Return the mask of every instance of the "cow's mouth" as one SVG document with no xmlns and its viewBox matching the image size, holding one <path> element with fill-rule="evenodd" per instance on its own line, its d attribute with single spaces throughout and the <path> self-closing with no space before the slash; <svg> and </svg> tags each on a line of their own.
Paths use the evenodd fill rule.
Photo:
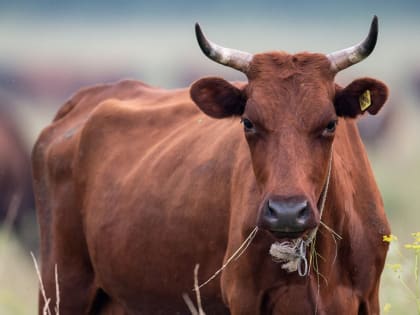
<svg viewBox="0 0 420 315">
<path fill-rule="evenodd" d="M 311 238 L 307 231 L 302 230 L 302 231 L 285 232 L 281 231 L 270 231 L 275 240 L 270 246 L 269 253 L 274 262 L 280 263 L 282 269 L 283 269 L 290 273 L 291 272 L 297 271 L 300 276 L 304 276 L 307 275 L 309 266 L 307 256 L 307 248 L 311 242 Z"/>
<path fill-rule="evenodd" d="M 270 231 L 270 232 L 276 239 L 277 240 L 283 240 L 303 238 L 305 234 L 307 234 L 305 230 L 300 230 L 302 231 Z"/>
</svg>

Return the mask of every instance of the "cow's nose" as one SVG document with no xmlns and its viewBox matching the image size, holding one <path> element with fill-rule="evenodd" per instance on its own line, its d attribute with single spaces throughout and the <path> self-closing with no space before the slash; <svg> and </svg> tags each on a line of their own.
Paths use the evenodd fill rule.
<svg viewBox="0 0 420 315">
<path fill-rule="evenodd" d="M 314 227 L 313 212 L 307 200 L 302 198 L 297 198 L 279 199 L 271 198 L 266 201 L 262 209 L 261 222 L 261 226 L 272 232 L 279 234 L 284 234 L 285 237 L 294 235 L 297 233 L 302 233 L 307 230 Z"/>
</svg>

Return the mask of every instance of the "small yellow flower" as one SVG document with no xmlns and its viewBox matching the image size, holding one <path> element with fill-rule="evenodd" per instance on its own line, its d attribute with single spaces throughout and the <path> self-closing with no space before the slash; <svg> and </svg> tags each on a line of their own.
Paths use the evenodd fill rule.
<svg viewBox="0 0 420 315">
<path fill-rule="evenodd" d="M 398 240 L 398 239 L 395 235 L 391 234 L 389 235 L 383 235 L 383 242 L 386 242 L 390 243 L 390 242 Z"/>
<path fill-rule="evenodd" d="M 413 238 L 414 238 L 416 243 L 420 243 L 420 232 L 414 232 L 416 233 L 412 233 Z"/>
<path fill-rule="evenodd" d="M 391 309 L 391 305 L 390 303 L 386 303 L 383 308 L 384 313 L 389 313 L 389 312 Z"/>
<path fill-rule="evenodd" d="M 391 269 L 393 271 L 397 273 L 397 272 L 401 271 L 402 268 L 401 264 L 395 263 L 397 264 L 387 264 L 387 267 Z"/>
<path fill-rule="evenodd" d="M 420 236 L 420 232 L 414 232 L 416 233 L 412 233 L 412 236 L 415 238 L 419 238 Z"/>
<path fill-rule="evenodd" d="M 405 244 L 404 247 L 408 249 L 416 249 L 416 250 L 420 249 L 420 244 Z"/>
</svg>

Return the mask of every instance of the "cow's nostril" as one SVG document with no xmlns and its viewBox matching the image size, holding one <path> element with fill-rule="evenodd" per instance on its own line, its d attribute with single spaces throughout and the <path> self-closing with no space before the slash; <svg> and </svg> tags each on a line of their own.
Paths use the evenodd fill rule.
<svg viewBox="0 0 420 315">
<path fill-rule="evenodd" d="M 276 212 L 272 207 L 271 208 L 270 202 L 269 200 L 267 203 L 266 209 L 267 207 L 267 211 L 266 213 L 269 217 L 273 218 L 277 217 Z"/>
<path fill-rule="evenodd" d="M 311 206 L 307 200 L 301 200 L 304 198 L 284 198 L 282 199 L 278 198 L 278 200 L 268 199 L 265 203 L 262 213 L 261 220 L 261 226 L 276 233 L 292 233 L 303 232 L 311 226 L 312 210 Z"/>
<path fill-rule="evenodd" d="M 309 210 L 306 203 L 305 206 L 298 212 L 297 216 L 297 220 L 304 220 L 308 217 L 309 213 Z"/>
</svg>

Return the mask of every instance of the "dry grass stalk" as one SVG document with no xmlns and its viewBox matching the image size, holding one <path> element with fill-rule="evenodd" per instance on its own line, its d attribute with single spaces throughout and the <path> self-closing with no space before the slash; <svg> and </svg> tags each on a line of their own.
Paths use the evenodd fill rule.
<svg viewBox="0 0 420 315">
<path fill-rule="evenodd" d="M 51 300 L 50 298 L 47 298 L 40 271 L 35 257 L 33 253 L 31 251 L 30 255 L 31 254 L 34 264 L 38 278 L 40 286 L 40 290 L 44 301 L 43 314 L 44 315 L 52 315 L 49 305 Z M 56 292 L 56 296 L 55 315 L 59 315 L 60 292 L 59 289 L 57 265 L 58 264 L 55 264 L 55 278 Z"/>
<path fill-rule="evenodd" d="M 196 294 L 197 303 L 198 309 L 198 315 L 206 315 L 202 308 L 201 300 L 201 296 L 198 284 L 198 274 L 199 264 L 196 264 L 194 271 L 194 287 Z"/>
<path fill-rule="evenodd" d="M 219 270 L 218 270 L 207 280 L 203 283 L 198 286 L 197 289 L 199 289 L 207 284 L 218 276 L 232 261 L 238 259 L 247 249 L 253 240 L 255 236 L 258 231 L 258 227 L 256 226 L 240 246 L 227 260 L 222 266 Z"/>
<path fill-rule="evenodd" d="M 49 298 L 45 301 L 43 309 L 43 315 L 51 315 L 49 307 L 49 304 L 51 300 Z"/>
<path fill-rule="evenodd" d="M 200 291 L 198 283 L 198 274 L 199 264 L 196 264 L 195 268 L 194 269 L 194 291 L 196 292 L 197 308 L 195 306 L 188 294 L 184 293 L 183 296 L 184 300 L 192 315 L 206 315 L 202 308 Z"/>
<path fill-rule="evenodd" d="M 198 312 L 193 302 L 189 296 L 189 295 L 185 293 L 184 292 L 182 296 L 188 308 L 192 315 L 198 315 Z"/>
<path fill-rule="evenodd" d="M 58 278 L 58 268 L 56 263 L 55 266 L 55 275 L 56 293 L 56 302 L 55 311 L 56 315 L 59 315 L 59 310 L 60 298 L 60 294 Z"/>
</svg>

